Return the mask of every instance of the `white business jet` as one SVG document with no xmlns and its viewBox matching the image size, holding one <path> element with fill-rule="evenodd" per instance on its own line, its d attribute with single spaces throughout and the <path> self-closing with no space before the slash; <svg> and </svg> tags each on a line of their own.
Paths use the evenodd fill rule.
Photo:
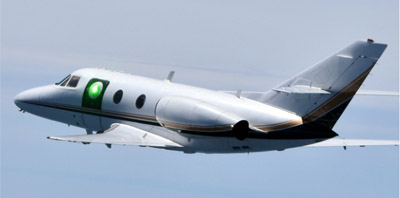
<svg viewBox="0 0 400 198">
<path fill-rule="evenodd" d="M 361 140 L 339 139 L 332 129 L 347 106 L 388 45 L 369 41 L 358 41 L 343 49 L 267 92 L 228 92 L 216 91 L 174 83 L 172 79 L 174 72 L 170 73 L 166 80 L 151 79 L 120 72 L 93 68 L 77 70 L 58 83 L 27 90 L 15 96 L 15 104 L 22 110 L 49 119 L 86 129 L 86 134 L 82 135 L 54 137 L 48 139 L 84 143 L 101 143 L 110 148 L 112 144 L 133 145 L 194 153 L 242 153 L 279 150 L 304 146 L 341 146 L 398 145 L 399 140 Z"/>
</svg>

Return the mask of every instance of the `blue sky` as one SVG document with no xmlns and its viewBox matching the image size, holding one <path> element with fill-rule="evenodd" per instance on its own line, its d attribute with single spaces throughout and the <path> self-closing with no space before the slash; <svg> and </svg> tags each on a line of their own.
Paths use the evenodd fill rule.
<svg viewBox="0 0 400 198">
<path fill-rule="evenodd" d="M 163 80 L 171 69 L 177 71 L 173 81 L 218 90 L 267 90 L 356 40 L 372 38 L 389 46 L 363 85 L 361 89 L 390 90 L 399 90 L 399 1 L 352 0 L 318 1 L 268 1 L 212 0 L 194 1 L 190 0 L 108 1 L 45 1 L 2 0 L 1 5 L 1 197 L 69 197 L 73 196 L 108 197 L 173 197 L 355 197 L 399 197 L 399 152 L 398 147 L 341 148 L 300 148 L 283 151 L 246 154 L 212 155 L 197 154 L 191 155 L 149 148 L 114 146 L 111 150 L 102 145 L 83 145 L 46 140 L 47 135 L 83 134 L 84 130 L 19 112 L 13 101 L 14 95 L 26 89 L 56 82 L 74 70 L 86 67 L 105 67 Z M 334 128 L 343 138 L 399 139 L 399 99 L 395 97 L 356 96 Z"/>
</svg>

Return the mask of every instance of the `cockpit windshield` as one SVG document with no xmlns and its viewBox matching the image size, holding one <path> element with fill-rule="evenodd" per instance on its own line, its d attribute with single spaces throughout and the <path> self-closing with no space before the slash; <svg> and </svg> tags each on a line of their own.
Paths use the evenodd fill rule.
<svg viewBox="0 0 400 198">
<path fill-rule="evenodd" d="M 69 73 L 69 75 L 62 79 L 60 82 L 54 84 L 56 85 L 65 86 L 66 82 L 68 82 L 69 78 L 70 80 L 71 75 Z"/>
<path fill-rule="evenodd" d="M 77 86 L 80 79 L 80 77 L 76 76 L 72 76 L 67 85 L 67 87 L 76 87 Z"/>
<path fill-rule="evenodd" d="M 71 74 L 69 74 L 69 75 L 59 82 L 57 83 L 55 83 L 55 85 L 59 85 L 60 86 L 65 87 L 65 86 L 73 88 L 77 86 L 80 79 L 80 77 L 78 76 L 71 76 Z"/>
</svg>

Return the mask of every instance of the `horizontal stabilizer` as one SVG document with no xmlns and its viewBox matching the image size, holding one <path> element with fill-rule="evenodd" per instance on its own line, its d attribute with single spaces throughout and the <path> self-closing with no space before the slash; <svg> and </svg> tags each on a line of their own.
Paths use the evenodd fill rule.
<svg viewBox="0 0 400 198">
<path fill-rule="evenodd" d="M 399 92 L 391 91 L 386 91 L 370 90 L 360 90 L 355 94 L 358 95 L 362 95 L 379 96 L 399 96 Z"/>
<path fill-rule="evenodd" d="M 66 136 L 58 137 L 48 137 L 48 139 L 64 141 L 72 142 L 87 143 L 98 143 L 109 144 L 130 145 L 145 146 L 166 148 L 164 147 L 182 147 L 182 146 L 170 140 L 165 138 L 145 131 L 128 125 L 122 124 L 112 124 L 110 128 L 103 133 L 94 134 L 86 135 Z"/>
<path fill-rule="evenodd" d="M 272 90 L 279 92 L 289 93 L 306 94 L 331 94 L 330 92 L 322 89 L 318 87 L 305 86 L 301 85 L 294 85 L 296 86 L 286 87 L 275 88 Z"/>
<path fill-rule="evenodd" d="M 399 144 L 399 140 L 377 140 L 357 139 L 346 139 L 332 138 L 334 139 L 329 139 L 324 141 L 308 145 L 306 146 L 309 147 L 331 147 L 338 146 L 342 147 L 351 146 L 362 146 L 360 147 L 367 146 L 398 146 Z"/>
</svg>

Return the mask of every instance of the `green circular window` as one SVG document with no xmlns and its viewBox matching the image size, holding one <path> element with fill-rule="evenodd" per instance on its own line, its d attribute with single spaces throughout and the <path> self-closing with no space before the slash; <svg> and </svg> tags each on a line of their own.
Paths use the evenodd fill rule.
<svg viewBox="0 0 400 198">
<path fill-rule="evenodd" d="M 94 83 L 89 87 L 88 94 L 90 98 L 95 99 L 101 94 L 103 87 L 103 83 L 99 81 L 98 81 Z"/>
</svg>

